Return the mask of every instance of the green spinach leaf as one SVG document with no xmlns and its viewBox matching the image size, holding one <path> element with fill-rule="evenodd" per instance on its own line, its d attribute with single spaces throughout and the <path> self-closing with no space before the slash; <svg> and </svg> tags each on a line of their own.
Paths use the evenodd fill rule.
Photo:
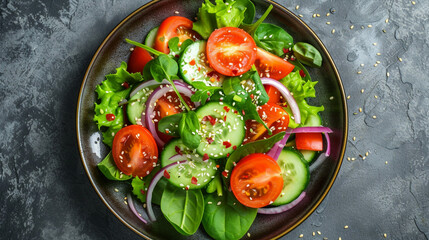
<svg viewBox="0 0 429 240">
<path fill-rule="evenodd" d="M 162 118 L 158 123 L 158 131 L 175 137 L 180 137 L 179 126 L 180 120 L 182 119 L 183 113 L 178 113 Z"/>
<path fill-rule="evenodd" d="M 254 35 L 254 39 L 256 44 L 260 47 L 278 56 L 282 56 L 284 53 L 284 49 L 292 48 L 293 44 L 293 37 L 289 34 L 282 28 L 273 24 L 266 23 L 262 23 L 257 29 Z"/>
<path fill-rule="evenodd" d="M 177 77 L 178 69 L 178 65 L 176 61 L 164 54 L 163 54 L 152 60 L 155 61 L 151 64 L 150 68 L 151 76 L 152 74 L 154 80 L 161 82 L 165 79 L 169 81 L 171 81 L 174 79 L 180 79 Z"/>
<path fill-rule="evenodd" d="M 187 111 L 189 112 L 183 114 L 179 124 L 179 131 L 181 139 L 184 145 L 191 149 L 194 149 L 199 148 L 198 147 L 201 142 L 201 136 L 197 133 L 200 128 L 200 123 L 198 117 L 194 111 Z"/>
<path fill-rule="evenodd" d="M 248 24 L 252 24 L 256 13 L 255 5 L 249 0 L 235 0 L 235 2 L 234 7 L 239 9 L 240 11 L 244 12 L 244 16 L 243 23 Z M 230 2 L 232 1 L 227 1 Z"/>
<path fill-rule="evenodd" d="M 225 165 L 225 170 L 231 171 L 234 165 L 234 163 L 236 163 L 246 156 L 255 153 L 264 153 L 270 150 L 274 144 L 284 138 L 285 132 L 281 132 L 267 139 L 259 140 L 243 145 L 237 148 L 237 150 L 233 152 L 227 160 L 226 164 Z"/>
<path fill-rule="evenodd" d="M 207 233 L 213 238 L 219 240 L 239 239 L 243 237 L 249 229 L 256 217 L 257 213 L 257 208 L 250 208 L 243 205 L 236 199 L 232 192 L 226 191 L 223 197 L 216 194 L 210 194 L 206 196 L 205 203 L 205 209 L 202 221 L 203 226 Z"/>
<path fill-rule="evenodd" d="M 187 47 L 188 46 L 193 43 L 193 40 L 189 39 L 187 39 L 180 44 L 179 38 L 177 37 L 173 37 L 175 38 L 171 38 L 168 42 L 168 44 L 170 51 L 169 55 L 173 57 L 179 57 Z"/>
<path fill-rule="evenodd" d="M 147 189 L 152 180 L 156 173 L 158 173 L 161 168 L 162 167 L 158 166 L 152 170 L 151 173 L 142 179 L 138 177 L 133 178 L 132 182 L 131 183 L 133 189 L 132 190 L 133 194 L 143 203 L 147 202 L 146 201 Z M 163 178 L 157 183 L 152 195 L 152 203 L 154 203 L 160 205 L 160 202 L 163 191 L 168 183 L 168 179 Z"/>
<path fill-rule="evenodd" d="M 221 87 L 213 86 L 208 86 L 203 82 L 194 81 L 192 84 L 197 90 L 191 97 L 191 101 L 196 102 L 201 102 L 202 105 L 204 105 L 209 97 L 213 95 L 215 92 L 215 91 L 223 89 Z"/>
<path fill-rule="evenodd" d="M 240 28 L 241 28 L 247 32 L 253 37 L 255 32 L 259 26 L 266 18 L 272 9 L 273 7 L 273 5 L 270 5 L 263 15 L 258 19 L 255 23 L 251 24 L 242 23 L 240 26 Z"/>
<path fill-rule="evenodd" d="M 204 210 L 204 198 L 202 193 L 200 189 L 196 190 L 184 190 L 180 188 L 175 187 L 171 184 L 168 184 L 163 193 L 161 201 L 161 210 L 165 217 L 175 228 L 180 233 L 184 235 L 190 235 L 194 234 L 197 230 L 201 222 L 203 216 Z"/>
<path fill-rule="evenodd" d="M 298 42 L 292 48 L 294 56 L 302 63 L 311 67 L 321 67 L 322 63 L 322 57 L 320 53 L 315 47 L 310 44 L 302 42 Z"/>
<path fill-rule="evenodd" d="M 101 161 L 101 162 L 96 165 L 99 169 L 107 179 L 112 180 L 123 181 L 128 180 L 132 178 L 132 176 L 126 175 L 120 172 L 120 171 L 117 167 L 113 159 L 111 152 Z"/>
</svg>

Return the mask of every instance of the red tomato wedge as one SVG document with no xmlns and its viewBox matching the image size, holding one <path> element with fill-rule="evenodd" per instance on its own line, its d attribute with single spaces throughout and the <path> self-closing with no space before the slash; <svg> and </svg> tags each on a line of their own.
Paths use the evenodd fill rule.
<svg viewBox="0 0 429 240">
<path fill-rule="evenodd" d="M 275 160 L 269 156 L 261 153 L 256 153 L 247 156 L 240 160 L 234 168 L 231 175 L 231 188 L 235 196 L 239 202 L 248 207 L 257 208 L 263 207 L 268 205 L 275 201 L 280 194 L 283 188 L 283 179 L 281 175 L 281 169 Z"/>
<path fill-rule="evenodd" d="M 154 139 L 149 131 L 141 125 L 130 125 L 119 130 L 114 137 L 112 148 L 112 156 L 117 166 L 122 173 L 133 176 L 144 177 L 150 173 L 158 159 L 158 148 Z"/>
<path fill-rule="evenodd" d="M 256 45 L 252 37 L 248 33 L 241 29 L 233 27 L 225 27 L 213 31 L 208 40 L 206 50 L 207 59 L 211 67 L 221 74 L 228 76 L 238 76 L 248 71 L 255 62 L 256 56 Z"/>
<path fill-rule="evenodd" d="M 258 108 L 258 113 L 267 126 L 272 130 L 272 134 L 274 134 L 285 131 L 288 127 L 289 119 L 287 112 L 283 108 L 276 104 L 268 103 L 259 107 Z M 257 122 L 254 120 L 246 120 L 246 133 L 244 143 L 247 143 L 266 138 L 270 137 L 266 128 L 262 124 Z"/>
<path fill-rule="evenodd" d="M 275 55 L 260 48 L 257 48 L 257 55 L 255 65 L 261 77 L 266 77 L 274 79 L 279 80 L 289 74 L 294 69 L 294 65 L 279 57 Z"/>
<path fill-rule="evenodd" d="M 159 51 L 168 54 L 170 51 L 168 47 L 168 41 L 172 38 L 179 37 L 180 44 L 187 39 L 197 40 L 201 38 L 199 34 L 192 30 L 193 25 L 192 21 L 184 17 L 178 16 L 172 16 L 165 19 L 160 25 L 156 36 L 154 48 Z"/>
<path fill-rule="evenodd" d="M 163 118 L 170 115 L 176 114 L 182 112 L 182 110 L 180 107 L 181 103 L 175 92 L 169 92 L 166 94 L 157 101 L 155 107 L 154 111 L 155 115 L 155 126 L 157 130 L 158 128 L 158 122 Z M 157 131 L 159 138 L 165 142 L 166 142 L 170 141 L 173 137 L 164 133 Z M 192 108 L 194 107 L 194 104 L 191 102 L 189 97 L 182 95 L 183 98 L 188 105 Z"/>
<path fill-rule="evenodd" d="M 142 73 L 144 67 L 151 59 L 152 61 L 152 57 L 149 53 L 149 52 L 139 47 L 135 47 L 133 52 L 131 54 L 128 62 L 127 69 L 128 72 L 133 73 L 141 72 Z"/>
<path fill-rule="evenodd" d="M 323 138 L 321 133 L 297 133 L 295 137 L 296 144 L 296 148 L 300 150 L 304 150 L 321 151 L 323 150 Z"/>
<path fill-rule="evenodd" d="M 274 87 L 269 85 L 265 85 L 267 86 L 264 86 L 265 90 L 267 93 L 269 97 L 269 99 L 268 103 L 270 103 L 277 104 L 282 103 L 282 96 L 280 92 Z"/>
</svg>

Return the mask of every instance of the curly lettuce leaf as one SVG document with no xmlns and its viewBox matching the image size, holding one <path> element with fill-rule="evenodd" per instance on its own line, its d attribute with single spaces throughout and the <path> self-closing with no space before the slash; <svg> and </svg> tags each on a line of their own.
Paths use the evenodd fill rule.
<svg viewBox="0 0 429 240">
<path fill-rule="evenodd" d="M 301 115 L 301 122 L 305 123 L 308 115 L 312 115 L 317 114 L 321 111 L 325 111 L 323 106 L 312 106 L 307 103 L 306 98 L 315 97 L 316 93 L 314 87 L 317 83 L 317 81 L 313 81 L 309 80 L 305 81 L 300 75 L 299 71 L 291 72 L 291 73 L 279 81 L 287 87 L 292 94 L 299 107 Z M 289 125 L 290 127 L 295 128 L 299 126 L 292 118 L 290 118 Z M 292 116 L 292 112 L 288 106 L 285 110 L 288 112 L 289 116 Z"/>
<path fill-rule="evenodd" d="M 197 21 L 193 25 L 193 30 L 197 32 L 206 40 L 214 30 L 218 28 L 227 27 L 239 27 L 242 23 L 245 18 L 245 12 L 246 8 L 240 4 L 239 8 L 234 6 L 236 2 L 230 1 L 226 3 L 222 0 L 216 0 L 214 5 L 210 0 L 206 0 L 199 9 L 197 16 Z"/>
<path fill-rule="evenodd" d="M 127 98 L 132 88 L 125 89 L 122 85 L 126 82 L 131 85 L 142 81 L 143 79 L 140 73 L 130 73 L 126 70 L 128 65 L 123 61 L 120 67 L 116 69 L 116 73 L 106 75 L 106 79 L 101 84 L 97 86 L 95 91 L 98 95 L 99 103 L 95 103 L 95 113 L 94 120 L 97 124 L 99 129 L 102 130 L 103 142 L 110 147 L 112 144 L 114 135 L 121 129 L 124 124 L 124 114 L 122 108 L 118 105 L 120 101 Z M 107 114 L 114 114 L 116 118 L 112 121 L 108 121 L 106 117 Z"/>
</svg>

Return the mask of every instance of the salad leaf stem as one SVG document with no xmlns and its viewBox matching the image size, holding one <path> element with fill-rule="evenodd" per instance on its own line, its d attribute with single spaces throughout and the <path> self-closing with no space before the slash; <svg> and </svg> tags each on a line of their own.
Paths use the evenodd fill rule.
<svg viewBox="0 0 429 240">
<path fill-rule="evenodd" d="M 181 102 L 184 106 L 188 112 L 192 110 L 190 108 L 183 98 L 180 93 L 177 89 L 173 81 L 174 80 L 168 80 L 173 88 L 175 92 L 179 98 Z"/>
<path fill-rule="evenodd" d="M 265 12 L 255 23 L 251 24 L 247 24 L 243 23 L 240 27 L 241 28 L 247 32 L 253 37 L 256 30 L 259 26 L 266 18 L 271 11 L 273 7 L 273 5 L 270 5 Z"/>
<path fill-rule="evenodd" d="M 143 44 L 129 39 L 125 39 L 127 43 L 134 45 L 138 47 L 140 47 L 155 55 L 156 56 L 158 56 L 165 53 L 156 50 L 148 46 Z"/>
</svg>

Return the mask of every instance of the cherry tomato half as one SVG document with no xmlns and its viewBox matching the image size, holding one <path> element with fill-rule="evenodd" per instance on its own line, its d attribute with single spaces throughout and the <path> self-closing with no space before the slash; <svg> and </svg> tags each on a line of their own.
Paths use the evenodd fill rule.
<svg viewBox="0 0 429 240">
<path fill-rule="evenodd" d="M 323 141 L 322 134 L 320 133 L 297 133 L 295 137 L 296 144 L 296 148 L 300 150 L 304 150 L 321 151 L 323 150 Z"/>
<path fill-rule="evenodd" d="M 256 153 L 247 156 L 240 160 L 234 168 L 231 175 L 231 188 L 235 196 L 239 202 L 246 206 L 254 208 L 258 208 L 266 206 L 275 201 L 280 194 L 283 188 L 283 179 L 281 175 L 281 168 L 273 158 L 261 153 Z"/>
<path fill-rule="evenodd" d="M 272 130 L 272 134 L 276 134 L 284 131 L 287 129 L 289 122 L 289 118 L 287 112 L 283 108 L 276 104 L 270 103 L 266 104 L 258 107 L 258 114 L 268 127 Z M 269 138 L 270 136 L 267 130 L 263 125 L 264 124 L 259 123 L 254 120 L 246 120 L 246 133 L 244 143 L 247 143 L 266 138 Z"/>
<path fill-rule="evenodd" d="M 131 54 L 128 63 L 127 67 L 127 71 L 131 73 L 142 72 L 145 65 L 151 60 L 152 60 L 152 56 L 149 53 L 149 52 L 139 47 L 135 47 L 133 52 Z"/>
<path fill-rule="evenodd" d="M 192 21 L 184 17 L 178 16 L 172 16 L 165 19 L 160 25 L 156 36 L 154 48 L 159 51 L 168 54 L 170 51 L 168 47 L 168 41 L 172 38 L 179 37 L 179 42 L 181 43 L 187 39 L 197 40 L 201 38 L 199 34 L 192 30 L 193 25 Z"/>
<path fill-rule="evenodd" d="M 255 61 L 255 65 L 259 73 L 262 74 L 262 77 L 266 77 L 274 79 L 279 80 L 289 74 L 294 69 L 294 65 L 279 57 L 275 55 L 260 48 L 257 48 L 257 56 Z"/>
<path fill-rule="evenodd" d="M 240 75 L 248 71 L 255 62 L 256 56 L 256 45 L 252 37 L 248 33 L 241 29 L 233 27 L 225 27 L 213 31 L 208 40 L 206 49 L 206 53 L 210 66 L 218 72 L 227 76 L 235 76 Z"/>
<path fill-rule="evenodd" d="M 119 130 L 114 137 L 112 148 L 112 156 L 117 166 L 122 173 L 133 176 L 144 177 L 150 173 L 154 167 L 154 163 L 156 163 L 158 159 L 158 148 L 154 139 L 149 131 L 141 125 L 130 125 Z"/>
<path fill-rule="evenodd" d="M 277 104 L 282 103 L 282 98 L 283 98 L 280 92 L 275 87 L 268 85 L 264 85 L 265 90 L 267 93 L 269 97 L 269 99 L 268 103 L 270 103 Z"/>
</svg>

